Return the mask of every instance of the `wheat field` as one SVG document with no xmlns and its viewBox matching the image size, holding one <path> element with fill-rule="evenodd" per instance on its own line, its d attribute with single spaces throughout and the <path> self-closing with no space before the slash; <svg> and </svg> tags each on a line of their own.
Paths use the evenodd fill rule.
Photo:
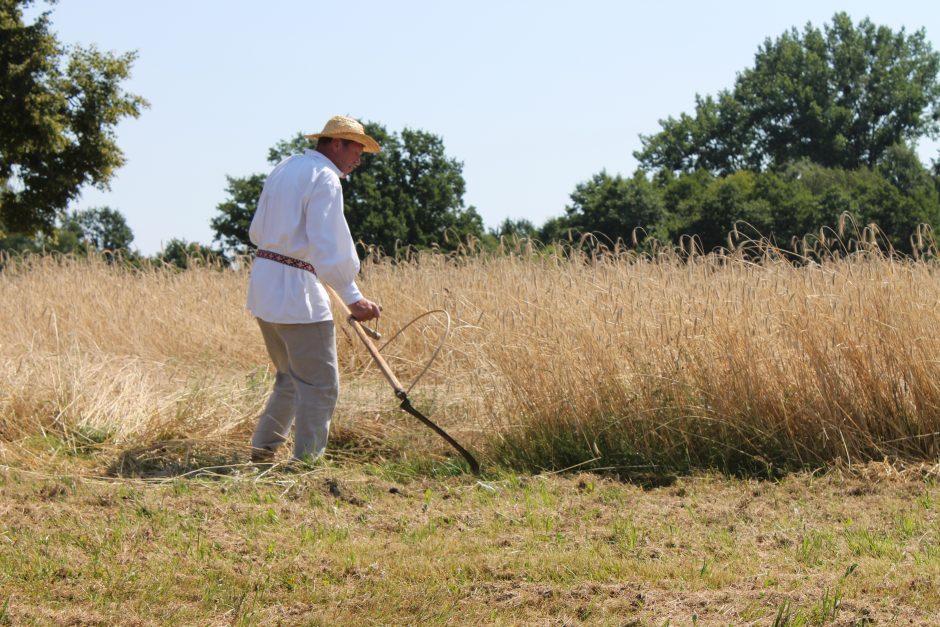
<svg viewBox="0 0 940 627">
<path fill-rule="evenodd" d="M 369 259 L 364 265 L 359 287 L 385 309 L 377 327 L 391 342 L 381 350 L 404 384 L 420 375 L 439 346 L 439 354 L 409 393 L 417 406 L 476 452 L 484 463 L 521 470 L 606 469 L 628 475 L 708 469 L 762 473 L 888 458 L 936 459 L 940 438 L 940 288 L 936 263 L 867 252 L 810 264 L 792 264 L 773 257 L 616 253 L 596 255 L 522 248 L 491 255 L 417 254 L 407 260 Z M 94 450 L 98 463 L 161 441 L 212 443 L 234 462 L 247 456 L 247 442 L 273 377 L 256 325 L 243 305 L 249 271 L 201 267 L 183 271 L 129 268 L 100 259 L 36 257 L 7 264 L 0 273 L 0 463 L 16 466 L 69 464 L 65 457 L 38 453 L 28 445 L 36 438 L 58 436 L 66 448 Z M 451 457 L 445 444 L 403 412 L 356 337 L 338 324 L 342 388 L 331 440 L 332 455 Z"/>
</svg>

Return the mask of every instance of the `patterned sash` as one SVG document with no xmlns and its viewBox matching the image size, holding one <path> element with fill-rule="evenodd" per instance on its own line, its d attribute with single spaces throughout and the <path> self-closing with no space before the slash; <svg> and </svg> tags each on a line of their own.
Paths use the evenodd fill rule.
<svg viewBox="0 0 940 627">
<path fill-rule="evenodd" d="M 301 260 L 271 251 L 262 249 L 256 250 L 256 257 L 270 260 L 292 267 L 298 268 L 309 272 L 316 275 L 316 271 L 313 265 Z"/>
</svg>

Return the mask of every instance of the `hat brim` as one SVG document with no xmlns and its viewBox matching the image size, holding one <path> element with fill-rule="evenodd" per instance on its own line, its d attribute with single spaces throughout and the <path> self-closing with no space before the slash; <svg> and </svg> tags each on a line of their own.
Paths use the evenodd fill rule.
<svg viewBox="0 0 940 627">
<path fill-rule="evenodd" d="M 315 134 L 307 135 L 303 137 L 315 141 L 322 137 L 326 137 L 350 140 L 363 145 L 363 152 L 372 153 L 378 153 L 381 149 L 378 143 L 372 138 L 364 134 L 341 132 L 323 132 Z"/>
</svg>

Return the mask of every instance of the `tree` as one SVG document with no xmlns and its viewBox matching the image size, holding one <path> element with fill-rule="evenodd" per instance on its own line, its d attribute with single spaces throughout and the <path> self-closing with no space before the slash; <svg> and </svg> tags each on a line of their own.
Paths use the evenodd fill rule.
<svg viewBox="0 0 940 627">
<path fill-rule="evenodd" d="M 587 182 L 579 184 L 571 195 L 572 204 L 566 207 L 566 227 L 581 232 L 594 232 L 602 234 L 613 240 L 620 239 L 627 241 L 631 239 L 635 230 L 639 228 L 650 234 L 662 223 L 664 216 L 662 199 L 653 185 L 639 170 L 632 178 L 626 179 L 619 175 L 613 177 L 603 171 Z"/>
<path fill-rule="evenodd" d="M 507 217 L 503 221 L 496 229 L 490 233 L 497 238 L 507 238 L 530 239 L 537 236 L 538 230 L 530 220 L 524 219 L 512 219 Z"/>
<path fill-rule="evenodd" d="M 8 232 L 32 233 L 36 230 L 51 232 L 57 218 L 85 184 L 106 188 L 116 169 L 124 163 L 123 154 L 115 143 L 114 128 L 125 117 L 136 117 L 147 104 L 143 98 L 123 91 L 121 83 L 128 78 L 136 53 L 116 55 L 101 52 L 93 47 L 64 48 L 49 30 L 49 12 L 45 12 L 32 24 L 23 23 L 23 9 L 31 4 L 33 0 L 0 0 L 0 162 L 0 220 Z"/>
<path fill-rule="evenodd" d="M 718 177 L 704 171 L 657 177 L 655 181 L 665 205 L 667 239 L 674 241 L 682 235 L 696 236 L 703 250 L 727 245 L 729 232 L 736 228 L 744 237 L 771 237 L 778 246 L 788 247 L 793 240 L 816 234 L 825 226 L 835 230 L 846 213 L 860 229 L 872 223 L 877 224 L 893 247 L 900 252 L 911 252 L 910 237 L 921 223 L 935 226 L 940 224 L 940 197 L 927 170 L 911 152 L 896 147 L 888 152 L 876 168 L 861 167 L 853 170 L 821 166 L 807 159 L 792 163 L 783 169 L 760 172 L 745 170 Z M 857 235 L 852 231 L 842 234 L 846 242 Z"/>
<path fill-rule="evenodd" d="M 180 269 L 186 269 L 193 265 L 224 264 L 226 258 L 217 252 L 196 242 L 192 242 L 179 238 L 173 238 L 151 259 L 155 262 Z"/>
<path fill-rule="evenodd" d="M 910 145 L 923 136 L 934 138 L 940 133 L 940 54 L 933 51 L 923 29 L 909 35 L 863 20 L 856 27 L 846 13 L 839 13 L 821 31 L 808 23 L 801 34 L 794 28 L 772 41 L 768 38 L 756 53 L 754 66 L 738 74 L 733 90 L 720 92 L 717 99 L 697 97 L 695 114 L 660 121 L 662 132 L 641 138 L 643 149 L 634 153 L 645 170 L 664 169 L 687 172 L 702 168 L 720 175 L 743 169 L 760 170 L 804 159 L 826 166 L 851 169 L 875 165 L 893 145 Z"/>
<path fill-rule="evenodd" d="M 538 228 L 537 237 L 540 241 L 547 244 L 571 239 L 576 235 L 573 229 L 569 227 L 566 216 L 555 216 L 548 219 Z"/>
<path fill-rule="evenodd" d="M 482 219 L 473 207 L 464 208 L 463 196 L 465 189 L 461 163 L 447 156 L 441 138 L 425 131 L 405 129 L 398 135 L 375 123 L 364 123 L 365 131 L 382 145 L 382 152 L 363 156 L 362 164 L 343 182 L 346 217 L 353 236 L 367 245 L 376 246 L 389 253 L 402 246 L 455 248 L 468 237 L 481 238 L 484 234 Z M 212 222 L 216 240 L 231 248 L 249 250 L 247 228 L 256 207 L 265 176 L 256 174 L 245 178 L 228 177 L 230 198 L 216 207 L 220 214 Z M 269 152 L 268 161 L 274 165 L 285 157 L 311 147 L 310 142 L 299 133 L 291 139 L 278 142 Z"/>
<path fill-rule="evenodd" d="M 722 176 L 743 168 L 759 166 L 760 158 L 756 161 L 747 141 L 746 113 L 741 103 L 730 91 L 722 90 L 716 99 L 710 96 L 703 97 L 696 95 L 695 115 L 681 114 L 678 120 L 671 117 L 660 121 L 663 130 L 654 136 L 640 136 L 644 149 L 634 153 L 642 169 L 675 172 L 693 172 L 697 170 L 706 170 Z"/>
<path fill-rule="evenodd" d="M 698 236 L 704 251 L 727 245 L 727 235 L 740 223 L 748 225 L 748 230 L 753 230 L 755 235 L 772 235 L 770 228 L 772 208 L 765 195 L 761 192 L 768 187 L 761 184 L 766 178 L 752 171 L 739 171 L 724 177 L 714 179 L 704 192 L 700 202 L 700 212 L 698 218 L 689 227 L 689 233 Z"/>
<path fill-rule="evenodd" d="M 754 65 L 737 75 L 733 88 L 711 96 L 696 96 L 694 113 L 661 120 L 661 132 L 641 138 L 643 149 L 634 153 L 646 177 L 633 176 L 632 185 L 602 173 L 576 188 L 566 216 L 550 223 L 553 234 L 571 226 L 580 231 L 598 231 L 616 239 L 633 225 L 646 227 L 654 236 L 674 241 L 683 236 L 695 236 L 704 250 L 727 244 L 729 232 L 736 228 L 750 237 L 765 236 L 784 246 L 826 226 L 835 228 L 846 211 L 860 227 L 875 222 L 896 250 L 910 252 L 910 237 L 921 223 L 940 228 L 940 165 L 935 161 L 930 171 L 921 164 L 913 148 L 921 137 L 940 137 L 940 54 L 933 51 L 922 29 L 910 35 L 879 26 L 866 19 L 855 26 L 846 13 L 839 13 L 820 30 L 809 24 L 801 31 L 792 29 L 774 40 L 768 38 L 756 53 Z"/>
<path fill-rule="evenodd" d="M 104 207 L 65 213 L 49 233 L 40 232 L 32 236 L 24 234 L 12 234 L 0 238 L 0 250 L 21 253 L 34 253 L 55 252 L 69 254 L 83 255 L 90 251 L 99 253 L 120 254 L 126 257 L 134 257 L 138 254 L 130 249 L 133 238 L 133 234 L 124 217 L 119 211 Z"/>
<path fill-rule="evenodd" d="M 133 240 L 133 234 L 124 217 L 120 212 L 106 207 L 75 212 L 66 221 L 66 229 L 69 222 L 76 224 L 81 234 L 80 240 L 99 252 L 109 251 L 114 252 L 128 251 Z"/>
<path fill-rule="evenodd" d="M 220 214 L 213 218 L 210 223 L 215 235 L 214 241 L 219 242 L 223 248 L 238 254 L 246 254 L 250 251 L 249 229 L 266 177 L 262 174 L 255 174 L 244 178 L 227 177 L 228 185 L 226 191 L 229 195 L 229 199 L 217 205 L 217 210 Z"/>
</svg>

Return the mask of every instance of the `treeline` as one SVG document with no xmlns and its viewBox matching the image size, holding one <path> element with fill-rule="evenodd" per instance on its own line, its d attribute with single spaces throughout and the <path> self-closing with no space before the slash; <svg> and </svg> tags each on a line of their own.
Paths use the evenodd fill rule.
<svg viewBox="0 0 940 627">
<path fill-rule="evenodd" d="M 661 132 L 640 138 L 642 148 L 633 153 L 640 165 L 630 177 L 602 172 L 576 186 L 561 214 L 537 226 L 525 217 L 509 218 L 487 231 L 477 208 L 465 205 L 462 163 L 446 154 L 442 137 L 408 127 L 396 133 L 375 122 L 365 122 L 367 132 L 381 143 L 383 151 L 368 157 L 343 185 L 349 228 L 364 248 L 394 254 L 404 249 L 438 248 L 447 251 L 473 244 L 474 249 L 495 249 L 504 238 L 579 241 L 587 233 L 602 241 L 630 244 L 691 242 L 704 252 L 735 243 L 728 237 L 764 237 L 779 247 L 797 250 L 808 240 L 849 223 L 860 230 L 874 223 L 882 235 L 879 245 L 908 254 L 923 246 L 923 233 L 940 229 L 940 163 L 923 164 L 915 151 L 919 140 L 940 137 L 940 59 L 921 30 L 909 34 L 837 13 L 829 25 L 791 30 L 760 45 L 753 65 L 738 74 L 732 87 L 714 95 L 696 96 L 695 112 L 660 120 Z M 132 248 L 133 235 L 119 211 L 107 207 L 76 212 L 66 209 L 83 184 L 105 185 L 124 158 L 112 139 L 114 126 L 122 117 L 138 115 L 147 102 L 120 89 L 135 57 L 76 51 L 69 59 L 48 28 L 47 13 L 31 25 L 22 23 L 23 0 L 0 1 L 0 60 L 9 71 L 1 76 L 0 120 L 3 125 L 0 168 L 0 250 L 20 252 L 104 252 L 139 262 L 145 259 Z M 248 230 L 267 172 L 231 177 L 210 223 L 215 237 L 210 246 L 173 238 L 151 261 L 181 265 L 189 259 L 220 260 L 251 252 Z M 270 165 L 311 146 L 299 132 L 269 149 Z M 79 68 L 63 75 L 61 67 Z"/>
<path fill-rule="evenodd" d="M 20 233 L 3 233 L 0 228 L 0 269 L 4 264 L 6 257 L 34 254 L 61 254 L 81 257 L 91 255 L 103 256 L 109 261 L 140 267 L 168 266 L 183 269 L 195 264 L 210 264 L 223 265 L 230 261 L 223 252 L 216 247 L 207 246 L 177 238 L 170 239 L 159 251 L 152 255 L 143 255 L 132 246 L 134 236 L 124 217 L 119 211 L 106 207 L 101 207 L 66 213 L 53 228 L 28 235 Z"/>
<path fill-rule="evenodd" d="M 872 223 L 883 233 L 882 247 L 909 254 L 924 243 L 916 241 L 919 226 L 940 227 L 940 177 L 925 168 L 911 148 L 894 145 L 877 165 L 852 169 L 826 167 L 805 159 L 763 171 L 741 170 L 725 175 L 716 175 L 703 169 L 675 174 L 666 170 L 651 177 L 639 169 L 633 177 L 612 176 L 604 172 L 577 186 L 566 214 L 529 233 L 547 241 L 563 239 L 570 234 L 593 232 L 628 243 L 650 238 L 663 242 L 677 242 L 685 236 L 694 240 L 696 247 L 705 252 L 734 245 L 730 239 L 733 232 L 744 238 L 768 238 L 778 248 L 799 251 L 806 245 L 805 238 L 842 237 L 847 241 Z"/>
</svg>

